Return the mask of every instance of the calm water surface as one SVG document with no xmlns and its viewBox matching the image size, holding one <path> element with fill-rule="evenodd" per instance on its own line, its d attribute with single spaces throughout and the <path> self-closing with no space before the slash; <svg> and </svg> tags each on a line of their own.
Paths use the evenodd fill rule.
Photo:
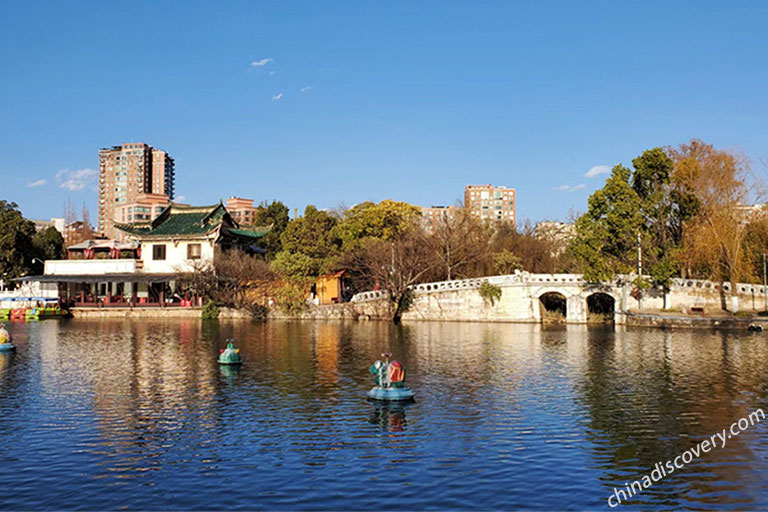
<svg viewBox="0 0 768 512">
<path fill-rule="evenodd" d="M 423 323 L 396 328 L 386 323 L 203 323 L 199 321 L 68 321 L 9 325 L 19 350 L 13 355 L 0 355 L 0 508 L 9 509 L 437 509 L 605 509 L 613 488 L 650 472 L 656 462 L 669 460 L 757 408 L 768 410 L 768 335 L 712 332 L 569 328 L 544 328 L 534 325 Z M 768 421 L 752 428 L 635 497 L 623 510 L 768 508 Z M 372 382 L 366 368 L 384 351 L 392 351 L 408 368 L 408 383 L 417 392 L 417 402 L 404 408 L 378 408 L 363 399 Z M 227 337 L 235 337 L 247 362 L 240 370 L 221 368 L 214 362 Z"/>
</svg>

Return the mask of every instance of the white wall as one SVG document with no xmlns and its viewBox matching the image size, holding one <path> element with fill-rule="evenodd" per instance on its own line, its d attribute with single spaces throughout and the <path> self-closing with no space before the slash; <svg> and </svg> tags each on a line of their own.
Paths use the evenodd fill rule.
<svg viewBox="0 0 768 512">
<path fill-rule="evenodd" d="M 190 244 L 201 244 L 201 262 L 209 261 L 212 262 L 214 255 L 214 244 L 210 240 L 194 241 L 178 241 L 174 242 L 169 240 L 154 242 L 143 241 L 141 249 L 141 260 L 143 263 L 143 272 L 148 273 L 171 273 L 192 270 L 190 263 L 196 260 L 187 260 L 187 246 Z M 164 260 L 153 260 L 153 245 L 166 245 L 166 254 Z"/>
<path fill-rule="evenodd" d="M 91 260 L 46 260 L 44 274 L 49 275 L 93 275 L 117 273 L 132 273 L 136 271 L 136 260 L 130 259 L 95 259 Z"/>
</svg>

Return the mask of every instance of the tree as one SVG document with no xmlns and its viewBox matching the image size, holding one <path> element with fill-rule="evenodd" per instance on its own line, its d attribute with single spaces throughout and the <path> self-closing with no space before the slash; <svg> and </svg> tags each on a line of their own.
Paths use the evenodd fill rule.
<svg viewBox="0 0 768 512">
<path fill-rule="evenodd" d="M 419 208 L 408 203 L 389 200 L 384 200 L 379 203 L 365 202 L 357 205 L 346 211 L 343 218 L 335 230 L 335 235 L 340 241 L 342 250 L 347 251 L 358 249 L 369 239 L 388 240 L 395 240 L 410 230 L 415 221 L 419 219 L 421 214 Z"/>
<path fill-rule="evenodd" d="M 424 240 L 434 259 L 438 280 L 450 280 L 460 277 L 466 277 L 471 266 L 483 259 L 487 255 L 489 242 L 492 234 L 490 227 L 484 224 L 464 208 L 454 208 L 449 215 L 437 222 L 432 233 L 426 236 Z"/>
<path fill-rule="evenodd" d="M 493 254 L 493 263 L 495 271 L 500 274 L 510 274 L 517 270 L 522 268 L 522 262 L 520 258 L 505 248 L 500 251 Z"/>
<path fill-rule="evenodd" d="M 333 234 L 333 229 L 337 222 L 335 218 L 324 211 L 319 210 L 310 204 L 305 210 L 304 216 L 292 220 L 281 235 L 282 250 L 291 254 L 300 253 L 308 256 L 315 261 L 319 271 L 325 271 L 333 264 L 333 258 L 337 255 L 339 245 Z"/>
<path fill-rule="evenodd" d="M 282 249 L 281 236 L 290 221 L 288 207 L 279 201 L 273 201 L 270 203 L 262 202 L 258 208 L 255 220 L 256 226 L 271 226 L 270 230 L 264 237 L 261 244 L 266 252 L 266 259 L 271 260 Z"/>
<path fill-rule="evenodd" d="M 301 278 L 308 278 L 316 276 L 319 274 L 318 260 L 300 252 L 291 253 L 287 251 L 280 251 L 271 263 L 272 269 L 283 277 L 292 279 Z"/>
<path fill-rule="evenodd" d="M 643 223 L 640 197 L 630 184 L 631 171 L 622 165 L 617 165 L 613 169 L 603 188 L 596 191 L 588 198 L 588 211 L 578 219 L 575 226 L 576 235 L 568 249 L 581 264 L 585 280 L 589 282 L 598 282 L 611 279 L 616 272 L 631 272 L 635 260 L 637 236 Z"/>
<path fill-rule="evenodd" d="M 536 227 L 527 219 L 519 230 L 510 224 L 503 224 L 498 227 L 493 235 L 490 250 L 490 260 L 486 267 L 485 275 L 491 270 L 497 272 L 510 273 L 502 270 L 502 267 L 513 272 L 515 268 L 532 272 L 551 273 L 556 271 L 557 259 L 556 255 L 558 251 L 557 241 L 547 236 L 540 236 L 536 231 Z M 499 267 L 500 262 L 497 258 L 506 258 L 498 255 L 509 253 L 519 258 L 519 262 L 512 259 L 508 260 Z"/>
<path fill-rule="evenodd" d="M 16 203 L 0 200 L 0 278 L 4 281 L 25 275 L 29 272 L 32 266 L 32 259 L 36 256 L 32 240 L 35 234 L 35 226 L 31 221 L 24 219 Z"/>
<path fill-rule="evenodd" d="M 64 241 L 60 232 L 54 226 L 50 226 L 34 234 L 32 241 L 35 251 L 37 257 L 43 260 L 62 259 L 64 256 Z"/>
<path fill-rule="evenodd" d="M 370 239 L 365 243 L 364 250 L 360 255 L 358 261 L 361 273 L 369 279 L 372 289 L 377 285 L 387 292 L 388 304 L 393 322 L 399 323 L 402 315 L 410 306 L 412 298 L 411 287 L 419 282 L 430 271 L 434 260 L 424 245 L 422 239 L 415 228 L 391 240 Z"/>
<path fill-rule="evenodd" d="M 209 261 L 202 262 L 196 261 L 187 266 L 175 269 L 180 273 L 180 283 L 191 291 L 211 300 L 220 305 L 241 309 L 246 309 L 255 315 L 263 313 L 263 298 L 265 294 L 260 292 L 263 287 L 274 281 L 276 277 L 266 262 L 256 256 L 247 254 L 240 250 L 231 250 L 216 253 L 213 264 Z"/>
<path fill-rule="evenodd" d="M 733 309 L 738 309 L 735 284 L 749 272 L 749 263 L 745 255 L 745 243 L 748 223 L 744 220 L 743 207 L 749 200 L 751 191 L 755 191 L 755 183 L 749 183 L 749 164 L 745 158 L 732 152 L 716 149 L 711 145 L 695 139 L 671 151 L 675 164 L 674 181 L 689 190 L 696 198 L 698 205 L 697 214 L 685 222 L 683 246 L 679 259 L 689 268 L 696 268 L 713 279 L 730 282 Z"/>
</svg>

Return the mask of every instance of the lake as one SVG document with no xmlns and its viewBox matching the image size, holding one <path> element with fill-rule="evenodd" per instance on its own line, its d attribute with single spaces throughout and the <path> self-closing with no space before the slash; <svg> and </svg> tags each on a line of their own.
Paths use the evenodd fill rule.
<svg viewBox="0 0 768 512">
<path fill-rule="evenodd" d="M 0 506 L 5 509 L 473 509 L 606 509 L 613 490 L 650 473 L 656 463 L 670 460 L 757 409 L 768 411 L 768 338 L 763 334 L 475 323 L 412 323 L 399 327 L 383 322 L 335 323 L 285 322 L 204 322 L 196 320 L 71 320 L 8 325 L 18 349 L 14 355 L 0 354 Z M 722 509 L 768 508 L 768 420 L 755 425 L 625 501 L 615 510 Z M 407 367 L 407 383 L 416 393 L 415 403 L 399 407 L 378 407 L 364 399 L 373 383 L 367 367 L 386 350 Z M 234 338 L 247 362 L 240 368 L 220 368 L 215 359 L 228 338 Z"/>
</svg>

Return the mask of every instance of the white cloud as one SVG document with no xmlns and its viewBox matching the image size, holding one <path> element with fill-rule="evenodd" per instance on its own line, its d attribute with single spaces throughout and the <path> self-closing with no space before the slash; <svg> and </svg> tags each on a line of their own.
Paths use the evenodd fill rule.
<svg viewBox="0 0 768 512">
<path fill-rule="evenodd" d="M 56 177 L 59 187 L 71 191 L 78 191 L 92 185 L 94 189 L 97 180 L 98 174 L 96 170 L 88 168 L 81 169 L 72 171 L 64 169 L 57 172 Z"/>
<path fill-rule="evenodd" d="M 586 172 L 583 176 L 587 178 L 593 178 L 601 174 L 607 174 L 611 172 L 610 166 L 604 165 L 596 165 L 598 166 L 593 166 L 590 170 Z"/>
<path fill-rule="evenodd" d="M 251 63 L 251 67 L 263 67 L 269 63 L 274 62 L 273 59 L 269 58 L 263 58 L 263 59 L 256 61 L 255 61 Z"/>
<path fill-rule="evenodd" d="M 40 179 L 29 183 L 28 182 L 27 187 L 32 188 L 34 188 L 42 186 L 46 184 L 48 180 L 44 179 Z"/>
<path fill-rule="evenodd" d="M 182 202 L 187 200 L 185 199 L 187 199 L 185 195 L 179 195 L 181 196 L 177 196 L 174 200 L 176 202 Z"/>
<path fill-rule="evenodd" d="M 311 86 L 305 86 L 307 87 L 302 87 L 300 90 L 301 93 L 305 93 L 309 91 L 311 88 Z"/>
<path fill-rule="evenodd" d="M 280 101 L 283 97 L 283 93 L 281 92 L 276 95 L 272 97 L 272 101 L 275 102 Z"/>
<path fill-rule="evenodd" d="M 554 188 L 551 190 L 559 191 L 574 192 L 585 188 L 585 184 L 581 184 L 572 186 L 568 185 L 562 185 Z"/>
</svg>

